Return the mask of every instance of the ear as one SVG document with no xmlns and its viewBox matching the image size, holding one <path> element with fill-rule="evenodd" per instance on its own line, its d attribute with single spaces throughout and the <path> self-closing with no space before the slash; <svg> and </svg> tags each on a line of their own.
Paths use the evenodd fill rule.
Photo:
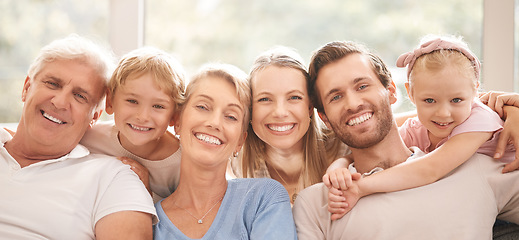
<svg viewBox="0 0 519 240">
<path fill-rule="evenodd" d="M 475 85 L 476 91 L 478 90 L 480 86 L 480 82 L 478 81 L 476 81 L 476 87 Z"/>
<path fill-rule="evenodd" d="M 245 140 L 247 136 L 247 132 L 244 132 L 240 138 L 237 146 L 234 152 L 239 152 L 244 144 L 245 142 Z"/>
<path fill-rule="evenodd" d="M 175 124 L 177 121 L 179 117 L 179 113 L 174 113 L 169 123 L 169 126 L 175 126 Z"/>
<path fill-rule="evenodd" d="M 394 81 L 390 81 L 390 84 L 387 89 L 389 93 L 389 95 L 390 103 L 392 104 L 396 103 L 397 99 L 396 89 L 396 85 L 395 85 Z"/>
<path fill-rule="evenodd" d="M 412 92 L 410 88 L 409 82 L 405 82 L 405 86 L 408 97 L 411 101 L 414 105 L 415 104 L 414 99 L 412 95 Z"/>
<path fill-rule="evenodd" d="M 95 111 L 92 119 L 90 123 L 90 127 L 92 127 L 100 118 L 102 114 L 103 111 L 100 107 L 99 109 Z"/>
<path fill-rule="evenodd" d="M 325 124 L 328 129 L 332 129 L 330 124 L 325 114 L 318 111 L 318 114 L 321 119 Z"/>
<path fill-rule="evenodd" d="M 113 110 L 113 97 L 114 97 L 112 93 L 107 89 L 106 91 L 106 95 L 105 108 L 107 114 L 112 115 L 114 111 Z"/>
<path fill-rule="evenodd" d="M 22 87 L 22 92 L 21 96 L 22 102 L 25 102 L 27 95 L 27 93 L 30 87 L 31 83 L 31 79 L 27 76 L 24 82 L 23 89 Z"/>
</svg>

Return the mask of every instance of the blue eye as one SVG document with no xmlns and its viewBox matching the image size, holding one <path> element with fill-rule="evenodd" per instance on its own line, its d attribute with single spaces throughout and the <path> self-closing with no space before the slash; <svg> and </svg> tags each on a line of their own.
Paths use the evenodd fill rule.
<svg viewBox="0 0 519 240">
<path fill-rule="evenodd" d="M 303 98 L 299 96 L 292 96 L 288 99 L 291 100 L 300 100 Z"/>
<path fill-rule="evenodd" d="M 453 103 L 458 103 L 462 102 L 462 99 L 460 98 L 455 98 L 451 100 Z"/>
<path fill-rule="evenodd" d="M 128 101 L 126 102 L 133 104 L 137 104 L 137 101 L 133 99 L 129 99 L 125 101 Z"/>
<path fill-rule="evenodd" d="M 424 102 L 429 103 L 433 103 L 436 101 L 434 99 L 428 98 L 424 100 Z"/>
<path fill-rule="evenodd" d="M 60 84 L 56 82 L 50 81 L 44 81 L 44 84 L 48 86 L 46 87 L 52 88 L 50 89 L 55 89 L 60 87 Z"/>
<path fill-rule="evenodd" d="M 87 102 L 87 99 L 84 95 L 78 93 L 74 94 L 74 95 L 79 102 Z"/>
<path fill-rule="evenodd" d="M 202 110 L 208 110 L 208 108 L 206 106 L 202 105 L 196 105 L 195 107 Z"/>
<path fill-rule="evenodd" d="M 362 90 L 368 87 L 368 85 L 364 84 L 365 85 L 361 85 L 358 89 L 358 90 Z"/>
<path fill-rule="evenodd" d="M 258 102 L 263 102 L 271 100 L 270 99 L 266 97 L 258 99 Z"/>
<path fill-rule="evenodd" d="M 331 102 L 336 101 L 342 98 L 342 96 L 340 95 L 336 95 L 332 97 L 330 101 Z"/>
<path fill-rule="evenodd" d="M 237 121 L 238 120 L 235 116 L 231 115 L 226 116 L 227 118 L 233 121 Z"/>
</svg>

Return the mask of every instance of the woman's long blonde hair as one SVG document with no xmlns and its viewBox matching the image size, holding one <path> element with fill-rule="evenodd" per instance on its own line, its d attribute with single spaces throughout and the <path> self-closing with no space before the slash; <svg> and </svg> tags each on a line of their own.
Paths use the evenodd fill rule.
<svg viewBox="0 0 519 240">
<path fill-rule="evenodd" d="M 326 129 L 323 122 L 316 116 L 316 111 L 312 107 L 310 118 L 310 125 L 306 133 L 303 137 L 304 157 L 303 161 L 304 163 L 301 174 L 304 187 L 306 187 L 322 181 L 322 177 L 332 160 L 336 158 L 340 149 L 340 142 L 335 140 L 335 136 L 327 134 L 333 132 Z M 284 47 L 277 47 L 264 53 L 257 57 L 250 72 L 248 81 L 250 85 L 257 73 L 270 66 L 274 66 L 284 68 L 291 68 L 300 71 L 303 75 L 308 85 L 308 72 L 300 56 L 294 50 Z M 266 144 L 258 137 L 249 122 L 246 140 L 241 152 L 237 171 L 235 174 L 239 177 L 253 178 L 262 176 L 256 176 L 256 172 L 266 160 L 267 156 L 266 151 Z"/>
</svg>

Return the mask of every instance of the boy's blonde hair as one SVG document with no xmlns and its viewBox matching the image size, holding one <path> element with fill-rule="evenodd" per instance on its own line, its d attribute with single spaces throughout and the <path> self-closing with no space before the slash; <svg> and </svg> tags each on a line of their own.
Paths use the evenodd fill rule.
<svg viewBox="0 0 519 240">
<path fill-rule="evenodd" d="M 192 77 L 186 89 L 184 101 L 182 103 L 182 108 L 184 108 L 186 103 L 188 102 L 192 94 L 196 88 L 201 86 L 200 81 L 208 77 L 212 77 L 224 79 L 230 83 L 235 87 L 238 98 L 240 102 L 243 106 L 244 112 L 243 124 L 242 129 L 244 133 L 249 121 L 250 115 L 251 95 L 250 86 L 247 80 L 247 74 L 237 67 L 233 65 L 228 64 L 214 63 L 203 65 L 197 74 Z"/>
<path fill-rule="evenodd" d="M 151 74 L 155 82 L 159 87 L 163 91 L 170 96 L 175 104 L 175 109 L 180 109 L 180 104 L 184 101 L 185 81 L 185 74 L 183 68 L 173 56 L 159 49 L 152 47 L 144 47 L 132 51 L 123 56 L 115 70 L 109 82 L 109 97 L 113 97 L 116 90 L 125 83 L 128 78 L 136 78 L 148 73 Z"/>
</svg>

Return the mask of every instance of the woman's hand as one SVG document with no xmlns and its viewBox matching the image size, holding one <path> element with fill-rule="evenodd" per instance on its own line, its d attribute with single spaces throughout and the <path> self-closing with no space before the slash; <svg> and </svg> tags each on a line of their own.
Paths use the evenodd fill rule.
<svg viewBox="0 0 519 240">
<path fill-rule="evenodd" d="M 138 175 L 140 179 L 143 183 L 150 194 L 151 196 L 151 190 L 149 184 L 149 172 L 147 168 L 142 165 L 138 162 L 130 158 L 126 157 L 118 157 L 117 159 L 121 160 L 122 163 L 130 166 L 131 170 L 132 170 Z"/>
</svg>

